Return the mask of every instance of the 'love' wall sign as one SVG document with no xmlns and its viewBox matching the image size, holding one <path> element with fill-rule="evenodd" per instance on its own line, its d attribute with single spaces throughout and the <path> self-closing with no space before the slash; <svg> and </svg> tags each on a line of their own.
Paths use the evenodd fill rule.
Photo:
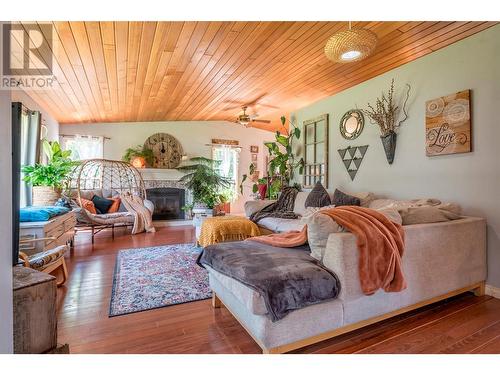
<svg viewBox="0 0 500 375">
<path fill-rule="evenodd" d="M 471 131 L 470 108 L 470 90 L 465 90 L 460 92 L 432 100 L 426 102 L 426 155 L 431 156 L 470 152 L 471 150 Z"/>
</svg>

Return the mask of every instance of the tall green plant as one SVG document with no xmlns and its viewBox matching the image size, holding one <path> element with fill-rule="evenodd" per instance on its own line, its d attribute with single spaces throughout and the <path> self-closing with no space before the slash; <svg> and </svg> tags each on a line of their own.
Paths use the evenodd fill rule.
<svg viewBox="0 0 500 375">
<path fill-rule="evenodd" d="M 34 165 L 26 165 L 22 167 L 22 171 L 24 174 L 23 181 L 32 184 L 32 186 L 47 186 L 59 189 L 66 186 L 70 175 L 77 162 L 70 159 L 71 154 L 70 150 L 65 151 L 61 149 L 60 145 L 57 141 L 50 142 L 45 139 L 42 142 L 43 153 L 47 156 L 47 164 L 38 163 Z"/>
<path fill-rule="evenodd" d="M 186 188 L 192 191 L 194 202 L 204 204 L 211 209 L 225 200 L 224 190 L 231 186 L 232 180 L 218 174 L 217 168 L 221 162 L 219 161 L 202 157 L 194 157 L 189 160 L 191 164 L 178 167 L 177 170 L 187 173 L 179 181 L 186 183 Z"/>
<path fill-rule="evenodd" d="M 289 128 L 285 126 L 287 120 L 285 116 L 280 117 L 283 132 L 276 131 L 275 136 L 275 141 L 264 143 L 269 153 L 269 162 L 266 167 L 268 176 L 267 179 L 269 182 L 268 196 L 272 198 L 282 189 L 283 185 L 288 186 L 293 179 L 296 170 L 299 169 L 299 173 L 303 174 L 304 162 L 303 158 L 298 158 L 295 154 L 293 148 L 294 140 L 300 139 L 301 131 L 293 122 L 289 121 Z M 243 184 L 249 176 L 244 173 L 240 187 L 240 191 L 243 192 Z M 256 166 L 252 163 L 249 168 L 249 175 L 253 174 Z M 257 190 L 257 184 L 254 184 L 252 188 L 254 194 Z"/>
</svg>

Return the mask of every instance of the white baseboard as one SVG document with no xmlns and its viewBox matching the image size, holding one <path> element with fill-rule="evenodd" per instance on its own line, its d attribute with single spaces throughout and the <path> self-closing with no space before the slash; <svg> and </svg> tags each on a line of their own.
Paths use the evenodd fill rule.
<svg viewBox="0 0 500 375">
<path fill-rule="evenodd" d="M 486 285 L 485 288 L 485 294 L 493 297 L 496 298 L 500 299 L 500 288 L 489 285 Z"/>
</svg>

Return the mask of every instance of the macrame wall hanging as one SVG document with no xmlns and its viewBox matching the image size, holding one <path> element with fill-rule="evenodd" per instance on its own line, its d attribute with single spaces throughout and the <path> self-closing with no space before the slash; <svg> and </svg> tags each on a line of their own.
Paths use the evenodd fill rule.
<svg viewBox="0 0 500 375">
<path fill-rule="evenodd" d="M 339 153 L 344 165 L 345 165 L 347 172 L 353 181 L 358 171 L 362 161 L 368 149 L 368 144 L 363 146 L 350 146 L 346 148 L 338 150 Z"/>
</svg>

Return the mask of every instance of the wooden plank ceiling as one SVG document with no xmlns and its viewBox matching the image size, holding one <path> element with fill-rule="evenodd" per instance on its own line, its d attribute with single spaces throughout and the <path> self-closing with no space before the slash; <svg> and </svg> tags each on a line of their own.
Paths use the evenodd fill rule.
<svg viewBox="0 0 500 375">
<path fill-rule="evenodd" d="M 280 115 L 285 114 L 360 83 L 492 26 L 494 22 L 355 22 L 352 27 L 366 27 L 378 34 L 379 42 L 374 54 L 364 61 L 346 64 L 335 64 L 326 59 L 323 50 L 325 43 L 332 34 L 347 27 L 346 22 L 54 22 L 53 60 L 56 89 L 41 91 L 28 91 L 29 95 L 62 124 L 75 123 L 184 120 L 234 120 L 239 112 L 238 104 L 252 103 L 248 112 L 260 114 L 258 118 L 272 120 L 271 124 L 254 124 L 264 129 L 273 130 L 278 124 Z"/>
</svg>

